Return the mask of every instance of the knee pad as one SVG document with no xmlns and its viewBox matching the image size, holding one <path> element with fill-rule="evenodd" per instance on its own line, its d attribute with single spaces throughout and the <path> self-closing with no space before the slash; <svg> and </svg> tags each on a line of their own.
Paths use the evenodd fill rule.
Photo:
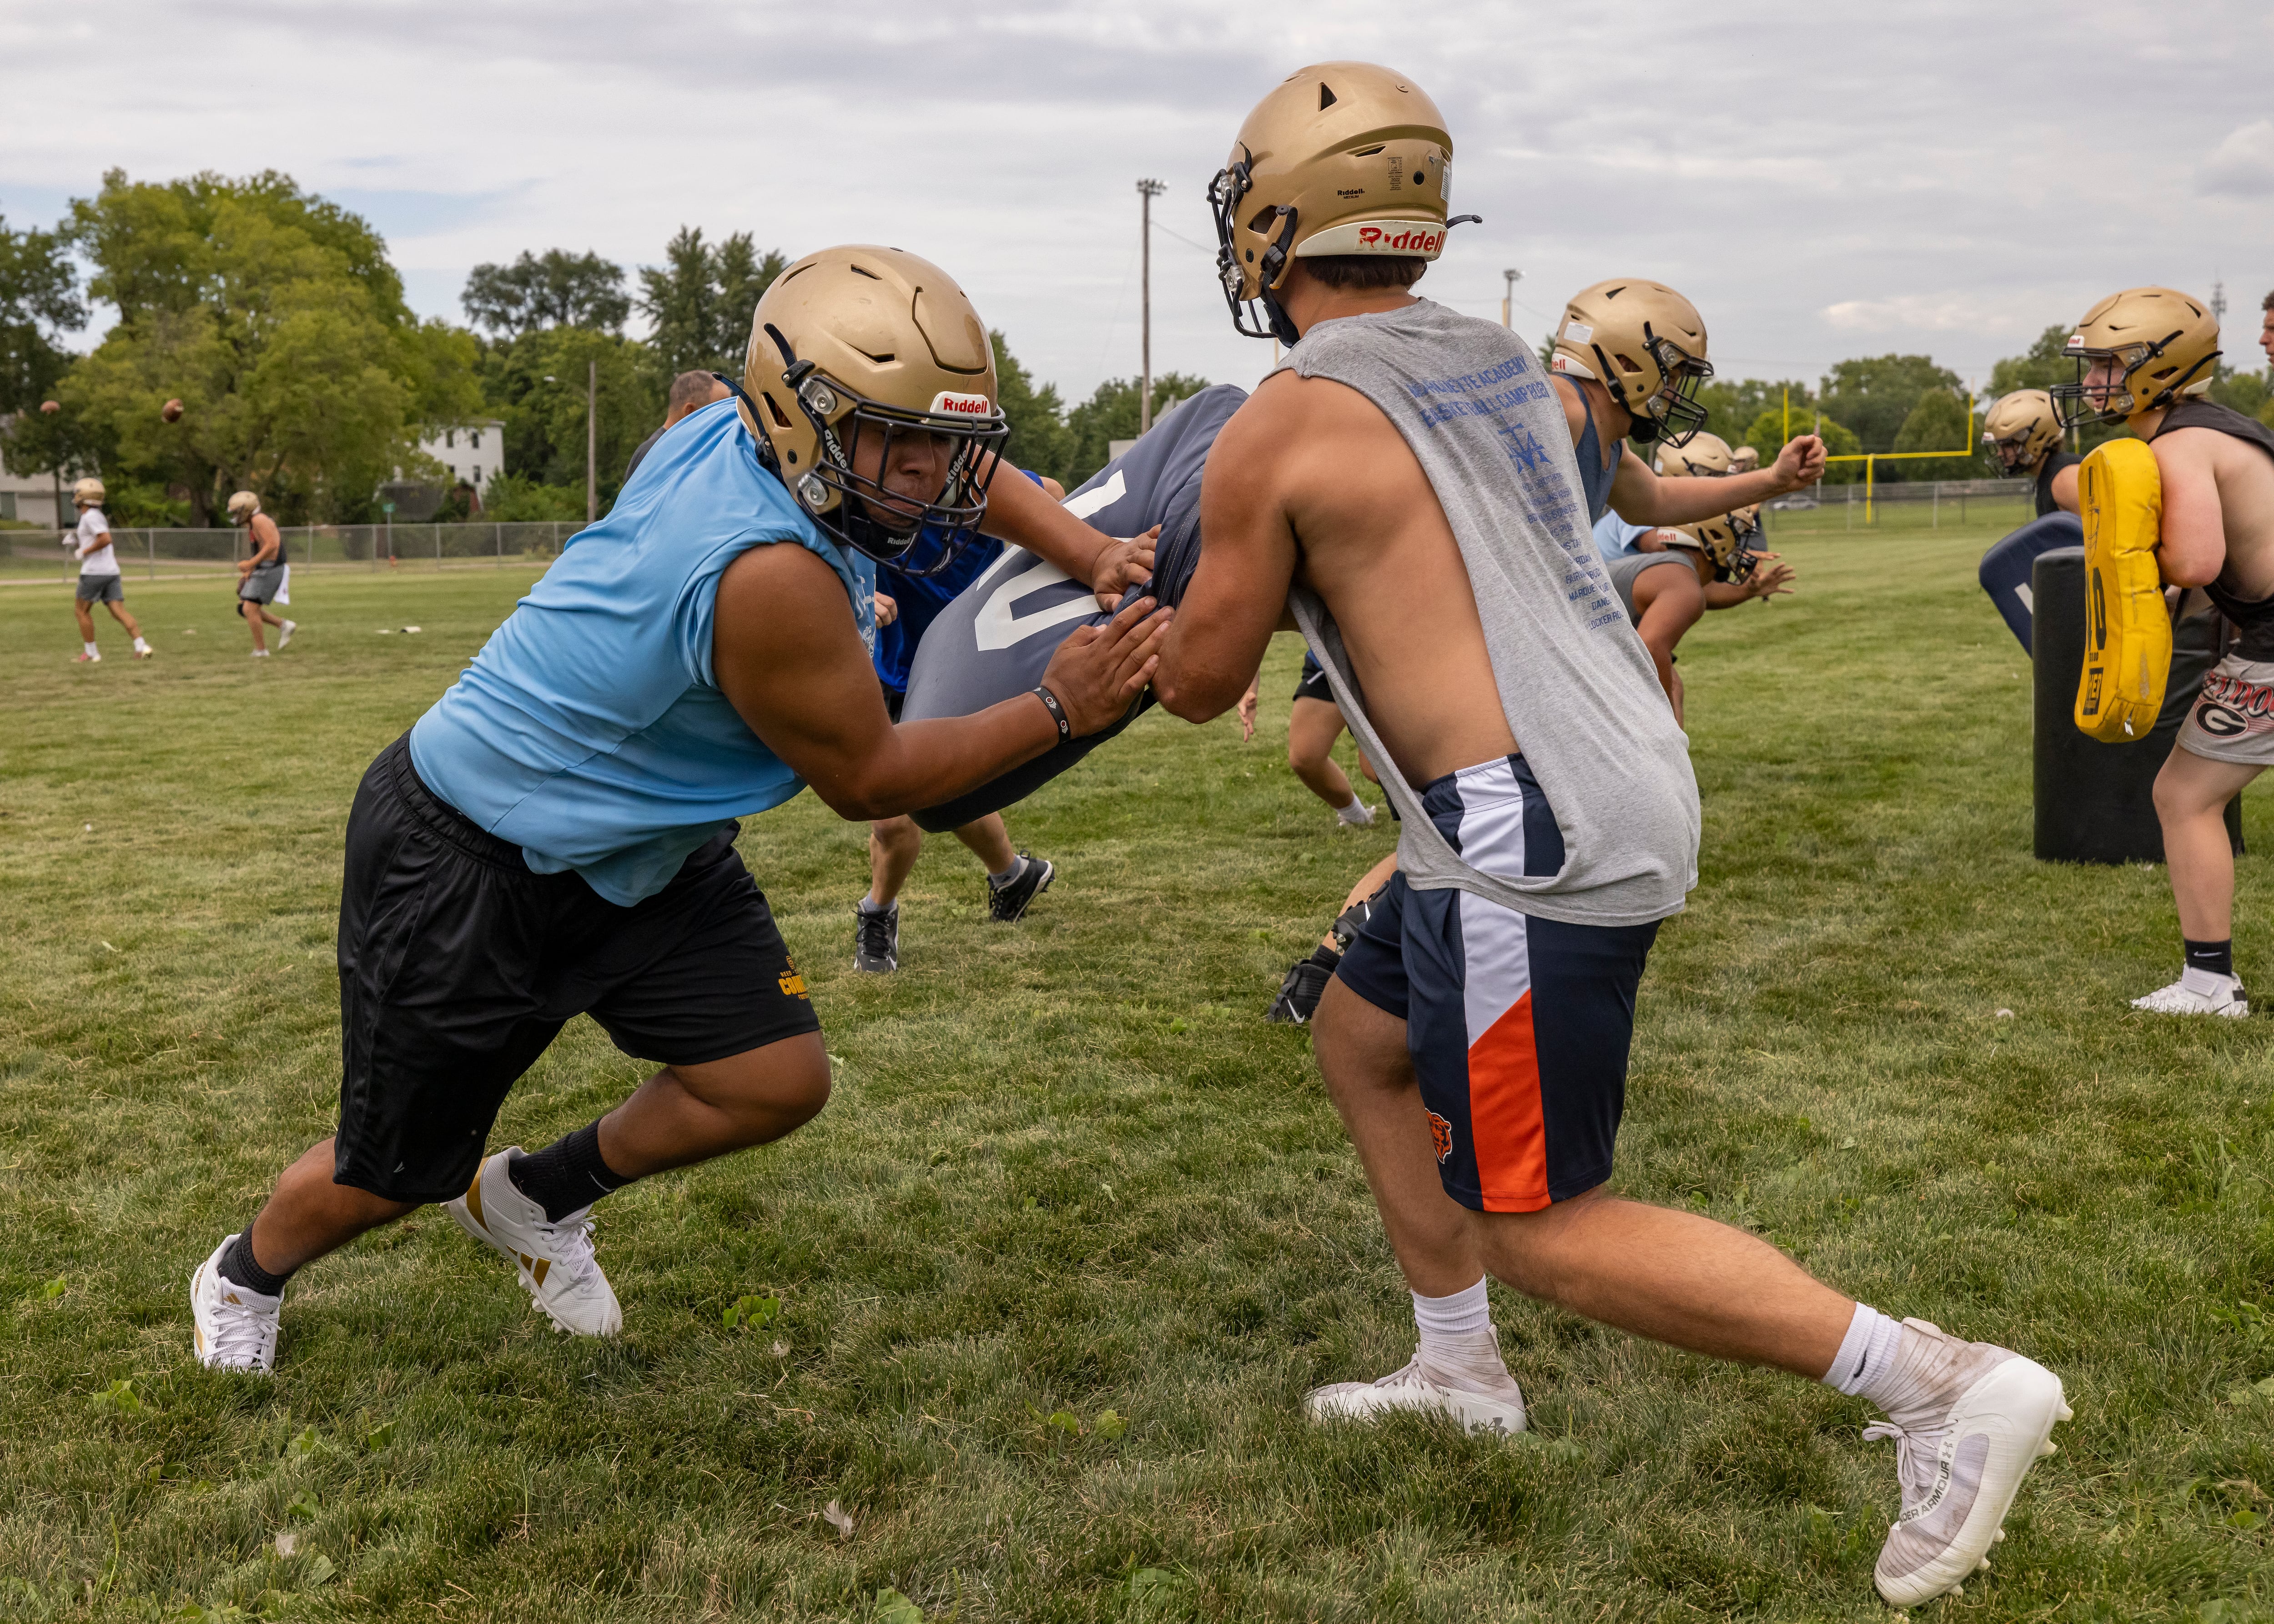
<svg viewBox="0 0 2274 1624">
<path fill-rule="evenodd" d="M 2148 736 L 2160 715 L 2172 652 L 2172 635 L 2156 551 L 2160 537 L 2160 476 L 2153 452 L 2142 440 L 2123 440 L 2105 443 L 2089 455 L 2079 471 L 2079 497 L 2086 559 L 2086 651 L 2074 710 L 2074 724 L 2086 734 L 2103 742 L 2130 742 Z"/>
</svg>

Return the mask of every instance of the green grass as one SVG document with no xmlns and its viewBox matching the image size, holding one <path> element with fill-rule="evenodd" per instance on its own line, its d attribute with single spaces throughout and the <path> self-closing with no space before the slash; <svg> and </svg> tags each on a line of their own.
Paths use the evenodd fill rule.
<svg viewBox="0 0 2274 1624">
<path fill-rule="evenodd" d="M 0 1617 L 532 1620 L 895 1619 L 888 1587 L 934 1620 L 1878 1619 L 1869 1568 L 1894 1501 L 1891 1446 L 1859 1444 L 1865 1408 L 1812 1383 L 1706 1363 L 1495 1293 L 1503 1338 L 1538 1430 L 1504 1446 L 1420 1425 L 1314 1432 L 1297 1407 L 1314 1382 L 1382 1373 L 1410 1351 L 1408 1304 L 1301 1034 L 1260 1019 L 1276 980 L 1389 834 L 1337 834 L 1280 754 L 1296 647 L 1274 647 L 1261 738 L 1152 717 L 1010 819 L 1063 876 L 1020 928 L 989 924 L 974 863 L 943 840 L 916 871 L 896 977 L 855 980 L 847 915 L 864 883 L 863 836 L 806 798 L 746 825 L 742 844 L 815 989 L 840 1077 L 831 1109 L 782 1145 L 629 1188 L 602 1208 L 602 1254 L 627 1307 L 621 1342 L 572 1342 L 546 1329 L 497 1263 L 432 1210 L 310 1268 L 293 1283 L 273 1383 L 207 1373 L 189 1357 L 185 1276 L 335 1109 L 334 925 L 342 826 L 362 767 L 440 691 L 531 576 L 512 571 L 307 580 L 290 652 L 255 666 L 222 582 L 129 587 L 161 658 L 76 669 L 66 594 L 27 587 L 0 594 Z M 1710 617 L 1683 649 L 1706 823 L 1699 891 L 1662 935 L 1641 999 L 1619 1185 L 1753 1227 L 1866 1301 L 2029 1350 L 2065 1376 L 2078 1417 L 2022 1492 L 1993 1572 L 1939 1617 L 2112 1620 L 2274 1617 L 2274 1401 L 2249 1386 L 2274 1373 L 2274 1077 L 2262 1024 L 2157 1021 L 2123 1005 L 2173 973 L 2176 929 L 2160 869 L 2054 868 L 2029 858 L 2028 673 L 1971 575 L 1984 530 L 1790 543 L 1802 596 Z M 579 1020 L 511 1097 L 496 1142 L 539 1144 L 618 1100 L 643 1071 Z M 2241 865 L 2245 972 L 2274 981 L 2265 860 Z M 738 1298 L 771 1296 L 777 1320 L 727 1327 Z"/>
</svg>

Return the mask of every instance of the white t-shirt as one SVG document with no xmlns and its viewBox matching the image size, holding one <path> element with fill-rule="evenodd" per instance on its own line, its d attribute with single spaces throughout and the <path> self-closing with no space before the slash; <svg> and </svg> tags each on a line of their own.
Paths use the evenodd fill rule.
<svg viewBox="0 0 2274 1624">
<path fill-rule="evenodd" d="M 109 576 L 122 574 L 110 542 L 110 533 L 107 520 L 100 509 L 91 508 L 82 514 L 77 528 L 77 546 L 83 550 L 80 560 L 80 574 L 84 575 Z"/>
</svg>

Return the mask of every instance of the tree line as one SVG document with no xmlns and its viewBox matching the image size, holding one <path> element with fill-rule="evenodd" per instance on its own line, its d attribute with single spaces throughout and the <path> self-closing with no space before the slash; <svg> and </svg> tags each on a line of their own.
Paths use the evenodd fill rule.
<svg viewBox="0 0 2274 1624">
<path fill-rule="evenodd" d="M 789 260 L 745 231 L 714 239 L 684 226 L 636 276 L 596 253 L 556 248 L 473 268 L 462 294 L 464 325 L 414 315 L 380 236 L 362 218 L 272 170 L 235 180 L 208 172 L 166 183 L 135 182 L 117 169 L 51 229 L 0 228 L 0 430 L 9 466 L 19 472 L 102 473 L 119 523 L 212 525 L 233 490 L 252 489 L 284 523 L 373 522 L 385 480 L 441 475 L 417 447 L 429 430 L 486 418 L 505 423 L 505 474 L 487 488 L 485 515 L 501 519 L 583 517 L 587 368 L 596 371 L 599 486 L 604 506 L 614 498 L 630 453 L 660 420 L 670 379 L 690 367 L 739 373 L 756 304 Z M 1713 432 L 1773 456 L 1790 432 L 1821 432 L 1834 453 L 1952 450 L 1952 456 L 1884 464 L 1877 478 L 1954 478 L 1981 475 L 1960 378 L 1924 355 L 1843 360 L 1818 381 L 1716 380 L 1700 392 Z M 1139 380 L 1111 379 L 1073 406 L 1019 362 L 1000 330 L 992 334 L 1012 461 L 1073 487 L 1106 462 L 1111 442 L 1137 433 Z M 2069 376 L 2059 325 L 1992 370 L 1990 396 Z M 2266 377 L 2221 365 L 2212 397 L 2274 422 Z M 117 318 L 90 354 L 75 355 L 64 341 L 90 323 L 90 303 L 109 305 Z M 1172 372 L 1154 380 L 1154 415 L 1206 386 L 1206 379 Z M 1840 463 L 1830 483 L 1862 478 L 1860 464 Z M 174 424 L 160 410 L 173 398 L 185 408 Z M 2087 446 L 2118 430 L 2085 431 Z M 636 312 L 645 335 L 624 332 Z M 466 492 L 445 513 L 464 513 Z"/>
</svg>

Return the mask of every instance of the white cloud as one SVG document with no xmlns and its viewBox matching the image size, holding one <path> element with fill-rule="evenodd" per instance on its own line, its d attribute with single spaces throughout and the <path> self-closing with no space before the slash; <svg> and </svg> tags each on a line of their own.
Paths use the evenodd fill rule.
<svg viewBox="0 0 2274 1624">
<path fill-rule="evenodd" d="M 1461 229 L 1421 290 L 1463 311 L 1497 316 L 1502 266 L 1523 266 L 1517 325 L 1533 337 L 1569 292 L 1612 274 L 1655 274 L 1680 286 L 1705 312 L 1726 375 L 1811 376 L 1862 347 L 1928 352 L 1969 376 L 2116 288 L 2150 282 L 2206 289 L 2215 267 L 2252 298 L 2274 282 L 2274 238 L 2172 181 L 2200 171 L 2232 196 L 2274 192 L 2274 125 L 2257 122 L 2273 32 L 2263 0 L 2195 0 L 2189 23 L 2234 49 L 2157 58 L 2166 20 L 2120 0 L 2014 0 L 1987 11 L 1958 0 L 1827 11 L 1788 0 L 1747 0 L 1675 14 L 1636 0 L 1559 10 L 1502 0 L 1434 0 L 1424 14 L 1367 0 L 1005 0 L 977 9 L 915 0 L 819 7 L 802 0 L 568 0 L 469 6 L 456 0 L 80 0 L 0 13 L 12 84 L 66 85 L 99 48 L 106 96 L 99 118 L 32 94 L 0 97 L 0 205 L 12 227 L 44 223 L 117 165 L 139 179 L 275 168 L 352 204 L 386 234 L 421 311 L 452 317 L 469 267 L 555 245 L 649 264 L 682 222 L 797 253 L 837 240 L 895 241 L 952 268 L 1030 369 L 1074 398 L 1137 365 L 1136 177 L 1167 181 L 1154 217 L 1186 239 L 1213 243 L 1201 194 L 1249 106 L 1300 63 L 1349 57 L 1390 63 L 1428 90 L 1453 124 L 1459 207 L 1487 223 Z M 1233 336 L 1205 252 L 1161 236 L 1153 263 L 1155 365 L 1246 383 L 1269 365 L 1271 347 Z M 2091 84 L 2113 59 L 2154 122 L 2105 128 L 2048 103 L 2044 86 Z"/>
<path fill-rule="evenodd" d="M 2222 141 L 2203 166 L 2199 179 L 2199 189 L 2206 194 L 2251 197 L 2274 193 L 2274 120 L 2262 119 L 2233 130 Z"/>
</svg>

